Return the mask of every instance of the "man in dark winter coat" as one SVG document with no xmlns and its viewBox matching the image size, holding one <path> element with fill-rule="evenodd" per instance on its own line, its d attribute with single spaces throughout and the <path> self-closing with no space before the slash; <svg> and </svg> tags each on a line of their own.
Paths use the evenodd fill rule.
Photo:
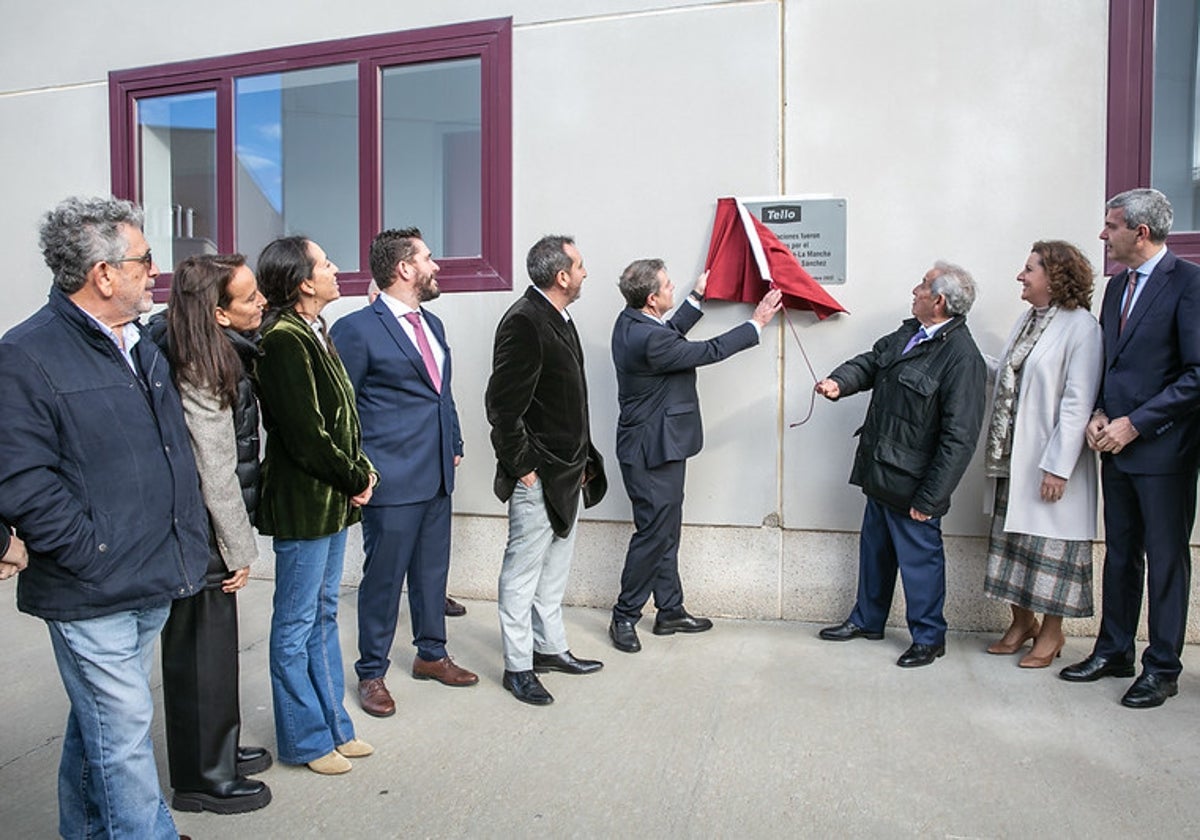
<svg viewBox="0 0 1200 840">
<path fill-rule="evenodd" d="M 208 524 L 181 403 L 164 352 L 143 336 L 136 320 L 152 306 L 151 291 L 158 271 L 141 228 L 142 212 L 129 202 L 112 199 L 67 199 L 44 217 L 40 244 L 54 280 L 47 305 L 0 339 L 0 520 L 12 524 L 27 546 L 30 561 L 18 579 L 18 609 L 45 619 L 70 706 L 59 776 L 59 833 L 68 838 L 95 834 L 116 837 L 173 838 L 178 835 L 161 793 L 150 735 L 154 704 L 149 682 L 153 648 L 173 601 L 201 590 L 208 557 Z"/>
<path fill-rule="evenodd" d="M 831 400 L 866 390 L 874 391 L 859 437 L 850 483 L 860 486 L 867 498 L 861 533 L 857 604 L 845 623 L 819 631 L 822 639 L 839 642 L 855 638 L 882 639 L 899 569 L 907 605 L 907 619 L 913 642 L 896 663 L 903 668 L 927 665 L 944 654 L 946 623 L 943 613 L 945 581 L 941 518 L 949 509 L 951 495 L 972 458 L 984 413 L 986 368 L 964 320 L 976 297 L 972 278 L 963 268 L 938 261 L 913 290 L 912 315 L 894 332 L 878 340 L 871 350 L 849 360 L 816 385 L 817 392 Z"/>
</svg>

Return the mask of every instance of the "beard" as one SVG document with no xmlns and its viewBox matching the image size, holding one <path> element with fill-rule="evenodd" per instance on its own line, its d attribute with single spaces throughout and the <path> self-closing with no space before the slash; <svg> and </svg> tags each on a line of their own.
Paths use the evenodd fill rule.
<svg viewBox="0 0 1200 840">
<path fill-rule="evenodd" d="M 420 302 L 426 302 L 431 301 L 439 297 L 441 293 L 440 288 L 437 284 L 435 275 L 429 275 L 421 279 L 418 288 L 418 294 Z"/>
</svg>

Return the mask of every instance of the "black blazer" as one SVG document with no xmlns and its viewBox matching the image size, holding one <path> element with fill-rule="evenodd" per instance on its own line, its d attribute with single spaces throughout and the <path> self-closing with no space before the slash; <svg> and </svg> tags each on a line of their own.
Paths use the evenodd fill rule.
<svg viewBox="0 0 1200 840">
<path fill-rule="evenodd" d="M 1136 474 L 1169 474 L 1196 470 L 1200 456 L 1200 266 L 1180 259 L 1168 250 L 1151 274 L 1123 331 L 1118 334 L 1120 312 L 1129 270 L 1112 277 L 1106 288 L 1100 318 L 1104 338 L 1105 370 L 1096 405 L 1111 419 L 1127 416 L 1140 435 L 1117 455 L 1105 454 L 1124 472 Z"/>
<path fill-rule="evenodd" d="M 495 332 L 493 369 L 485 394 L 485 406 L 497 463 L 493 491 L 502 502 L 510 499 L 517 479 L 536 469 L 540 478 L 552 527 L 558 536 L 567 536 L 575 519 L 582 485 L 585 508 L 601 501 L 607 489 L 602 457 L 591 443 L 586 383 L 581 345 L 574 326 L 533 286 L 506 311 Z"/>
<path fill-rule="evenodd" d="M 612 357 L 616 368 L 620 414 L 617 430 L 616 451 L 620 463 L 642 465 L 652 468 L 671 461 L 683 460 L 699 452 L 703 444 L 703 429 L 696 387 L 696 367 L 715 363 L 759 343 L 759 332 L 748 322 L 739 325 L 723 334 L 705 341 L 689 341 L 684 336 L 703 316 L 698 308 L 685 302 L 664 325 L 636 309 L 626 308 L 618 316 L 612 332 Z"/>
</svg>

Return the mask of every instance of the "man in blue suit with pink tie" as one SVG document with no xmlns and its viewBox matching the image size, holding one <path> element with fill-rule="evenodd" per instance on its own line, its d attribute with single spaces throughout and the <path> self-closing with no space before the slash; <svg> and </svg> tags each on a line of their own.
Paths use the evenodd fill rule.
<svg viewBox="0 0 1200 840">
<path fill-rule="evenodd" d="M 375 237 L 370 248 L 370 269 L 382 294 L 370 305 L 337 321 L 330 335 L 354 386 L 363 436 L 363 449 L 380 475 L 380 482 L 363 513 L 363 535 L 366 558 L 358 597 L 359 660 L 355 663 L 362 709 L 375 717 L 393 715 L 396 705 L 384 682 L 396 627 L 402 588 L 407 578 L 413 638 L 417 653 L 411 670 L 414 678 L 436 680 L 450 686 L 475 685 L 479 677 L 455 664 L 447 653 L 444 610 L 450 552 L 451 504 L 455 470 L 464 452 L 459 423 L 451 388 L 451 355 L 441 320 L 420 305 L 440 295 L 436 277 L 439 268 L 417 228 L 384 231 Z"/>
<path fill-rule="evenodd" d="M 1142 655 L 1143 671 L 1120 700 L 1130 708 L 1156 707 L 1177 693 L 1190 593 L 1190 534 L 1195 517 L 1198 467 L 1200 463 L 1200 266 L 1177 257 L 1164 245 L 1174 217 L 1168 198 L 1155 189 L 1134 189 L 1109 199 L 1101 237 L 1111 260 L 1127 267 L 1107 285 L 1100 315 L 1105 351 L 1105 369 L 1095 411 L 1087 430 L 1088 445 L 1101 453 L 1106 553 L 1103 576 L 1101 628 L 1091 656 L 1062 670 L 1061 678 L 1075 682 L 1133 676 L 1136 633 L 1144 586 L 1148 592 L 1149 645 Z"/>
</svg>

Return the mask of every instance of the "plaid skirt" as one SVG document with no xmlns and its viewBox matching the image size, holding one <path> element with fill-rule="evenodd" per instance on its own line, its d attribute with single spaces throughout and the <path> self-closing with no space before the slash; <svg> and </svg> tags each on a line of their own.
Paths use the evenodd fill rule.
<svg viewBox="0 0 1200 840">
<path fill-rule="evenodd" d="M 1087 540 L 1070 541 L 1004 531 L 1010 480 L 1002 478 L 997 480 L 995 504 L 990 534 L 987 571 L 984 589 L 985 596 L 1038 612 L 1069 617 L 1084 617 L 1093 615 L 1092 585 L 1092 542 Z"/>
</svg>

